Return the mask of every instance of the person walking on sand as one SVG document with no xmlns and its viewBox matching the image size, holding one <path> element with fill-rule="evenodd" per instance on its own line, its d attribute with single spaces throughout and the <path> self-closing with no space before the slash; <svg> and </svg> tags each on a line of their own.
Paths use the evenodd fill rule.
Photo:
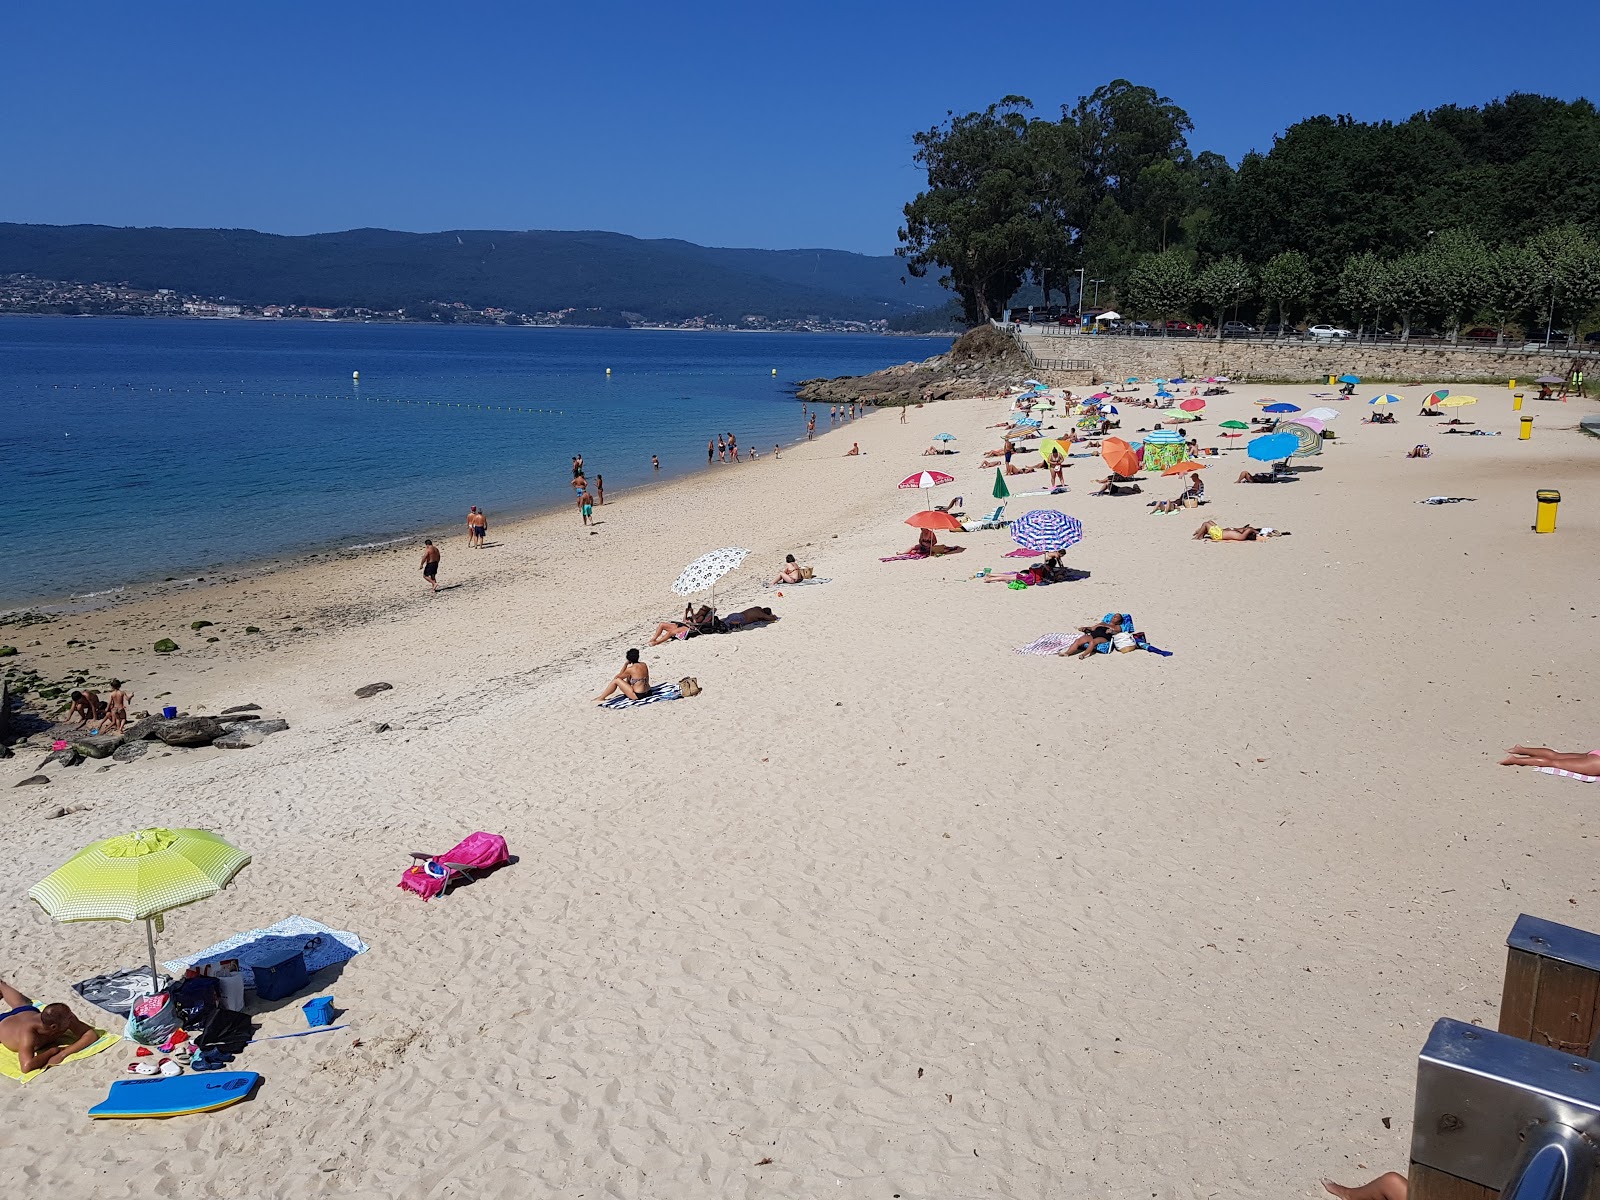
<svg viewBox="0 0 1600 1200">
<path fill-rule="evenodd" d="M 604 494 L 603 475 L 597 473 L 596 482 L 597 504 L 603 507 L 604 501 Z"/>
<path fill-rule="evenodd" d="M 467 536 L 467 545 L 469 549 L 476 548 L 478 536 L 478 511 L 476 505 L 470 507 L 466 520 Z"/>
<path fill-rule="evenodd" d="M 580 513 L 583 525 L 588 526 L 593 524 L 592 518 L 594 502 L 594 498 L 586 487 L 579 499 Z"/>
<path fill-rule="evenodd" d="M 128 716 L 127 706 L 132 694 L 124 690 L 123 681 L 114 679 L 110 681 L 112 691 L 108 694 L 105 718 L 101 727 L 104 733 L 122 733 L 125 729 Z"/>
<path fill-rule="evenodd" d="M 900 405 L 899 423 L 903 424 L 907 423 L 907 408 L 905 404 Z"/>
<path fill-rule="evenodd" d="M 421 560 L 421 570 L 424 578 L 429 584 L 434 593 L 438 591 L 437 580 L 437 574 L 441 558 L 440 549 L 429 539 L 425 539 L 425 548 Z"/>
</svg>

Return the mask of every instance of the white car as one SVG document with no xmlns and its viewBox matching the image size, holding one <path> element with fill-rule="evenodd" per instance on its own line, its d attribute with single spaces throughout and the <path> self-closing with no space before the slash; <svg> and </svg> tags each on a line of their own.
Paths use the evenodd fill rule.
<svg viewBox="0 0 1600 1200">
<path fill-rule="evenodd" d="M 1353 335 L 1350 330 L 1323 324 L 1312 326 L 1307 331 L 1309 336 L 1319 340 L 1346 339 Z"/>
</svg>

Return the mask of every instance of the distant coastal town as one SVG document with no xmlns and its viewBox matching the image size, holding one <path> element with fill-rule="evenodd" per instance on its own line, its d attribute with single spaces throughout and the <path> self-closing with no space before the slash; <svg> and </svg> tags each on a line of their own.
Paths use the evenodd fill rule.
<svg viewBox="0 0 1600 1200">
<path fill-rule="evenodd" d="M 185 294 L 172 289 L 144 289 L 125 283 L 87 283 L 39 278 L 28 274 L 0 275 L 0 314 L 84 316 L 176 317 L 212 319 L 297 320 L 565 327 L 597 327 L 776 332 L 890 333 L 889 320 L 850 320 L 811 316 L 795 319 L 778 319 L 749 313 L 736 320 L 700 315 L 677 322 L 649 320 L 641 313 L 574 308 L 540 312 L 519 312 L 495 307 L 473 308 L 461 302 L 434 300 L 401 308 L 325 307 L 289 303 L 245 304 L 224 298 Z"/>
</svg>

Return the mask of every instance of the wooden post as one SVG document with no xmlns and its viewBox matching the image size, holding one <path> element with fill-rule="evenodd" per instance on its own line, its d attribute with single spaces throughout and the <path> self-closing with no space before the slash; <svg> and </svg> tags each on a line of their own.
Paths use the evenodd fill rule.
<svg viewBox="0 0 1600 1200">
<path fill-rule="evenodd" d="M 1508 954 L 1498 1031 L 1582 1057 L 1591 1057 L 1600 1027 L 1600 936 L 1524 914 L 1518 918 L 1507 941 Z"/>
</svg>

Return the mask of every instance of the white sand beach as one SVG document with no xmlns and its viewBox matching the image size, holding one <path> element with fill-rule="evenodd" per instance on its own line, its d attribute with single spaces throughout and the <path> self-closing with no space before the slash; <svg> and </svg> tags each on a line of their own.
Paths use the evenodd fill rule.
<svg viewBox="0 0 1600 1200">
<path fill-rule="evenodd" d="M 0 1184 L 14 1195 L 73 1197 L 818 1197 L 859 1198 L 1316 1196 L 1320 1176 L 1353 1181 L 1406 1163 L 1416 1054 L 1436 1017 L 1495 1022 L 1507 932 L 1520 912 L 1600 929 L 1593 865 L 1600 788 L 1494 765 L 1511 743 L 1594 746 L 1596 705 L 1582 668 L 1600 625 L 1592 565 L 1600 548 L 1600 445 L 1572 429 L 1593 403 L 1536 403 L 1535 439 L 1519 442 L 1507 389 L 1475 386 L 1463 417 L 1503 437 L 1452 437 L 1405 406 L 1396 426 L 1360 426 L 1366 395 L 1338 403 L 1337 439 L 1291 485 L 1235 485 L 1242 449 L 1209 470 L 1207 508 L 1157 516 L 1143 501 L 1178 494 L 1182 480 L 1157 479 L 1142 497 L 1089 497 L 1100 460 L 1073 459 L 1066 496 L 1011 499 L 1009 514 L 1051 506 L 1082 519 L 1087 536 L 1067 557 L 1088 579 L 1021 592 L 971 579 L 978 568 L 1014 569 L 1006 532 L 940 535 L 966 551 L 930 561 L 879 562 L 916 540 L 903 521 L 923 499 L 894 485 L 923 466 L 950 471 L 969 514 L 988 510 L 1002 401 L 960 401 L 874 415 L 781 456 L 606 500 L 592 536 L 572 513 L 496 527 L 482 552 L 447 540 L 439 596 L 426 593 L 413 545 L 63 619 L 8 635 L 42 671 L 76 660 L 130 680 L 136 709 L 260 704 L 292 725 L 251 751 L 152 752 L 135 763 L 48 769 L 50 785 L 11 789 L 44 755 L 28 748 L 1 764 L 11 862 L 0 889 L 0 976 L 42 1002 L 69 998 L 72 980 L 144 961 L 143 931 L 111 921 L 59 926 L 26 897 L 30 886 L 90 840 L 150 825 L 208 828 L 253 853 L 253 862 L 218 896 L 167 915 L 164 958 L 297 914 L 358 933 L 372 948 L 318 984 L 346 1011 L 347 1030 L 253 1046 L 233 1065 L 265 1076 L 251 1103 L 165 1122 L 88 1119 L 132 1054 L 115 1051 L 0 1088 Z M 730 543 L 753 552 L 718 592 L 723 610 L 771 603 L 778 624 L 644 650 L 656 681 L 697 676 L 703 695 L 626 711 L 596 711 L 589 699 L 683 602 L 668 587 L 691 558 Z M 395 887 L 411 850 L 442 851 L 477 829 L 504 834 L 517 862 L 428 904 Z M 1140 653 L 1077 660 L 1017 656 L 1015 646 L 1122 609 L 1172 658 Z M 1264 393 L 1310 408 L 1312 387 L 1234 388 L 1196 429 L 1204 445 Z M 1287 528 L 1293 536 L 1240 545 L 1192 541 L 1201 517 Z M 1539 487 L 1565 493 L 1557 534 L 1530 533 Z M 764 589 L 790 551 L 830 583 Z M 305 1028 L 297 1000 L 261 1017 L 263 1035 Z M 919 456 L 946 429 L 960 455 Z M 1157 417 L 1125 406 L 1124 436 Z M 1045 488 L 1044 472 L 1009 481 L 1016 492 Z M 378 680 L 394 688 L 364 701 L 353 690 Z"/>
</svg>

